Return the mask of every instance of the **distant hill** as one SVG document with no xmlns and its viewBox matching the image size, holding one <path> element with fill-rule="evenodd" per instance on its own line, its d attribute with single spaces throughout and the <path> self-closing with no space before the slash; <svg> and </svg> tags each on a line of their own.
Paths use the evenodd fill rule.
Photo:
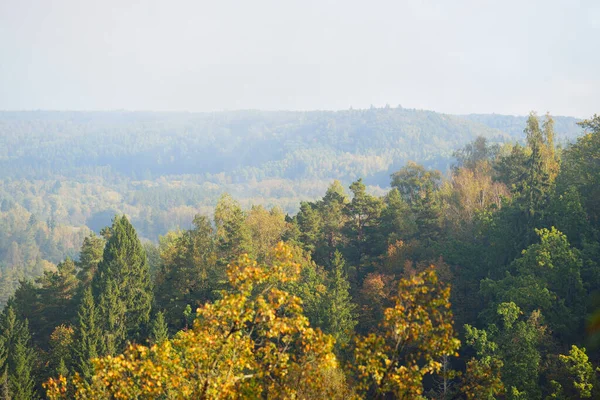
<svg viewBox="0 0 600 400">
<path fill-rule="evenodd" d="M 374 108 L 362 110 L 296 112 L 241 111 L 210 113 L 102 112 L 58 112 L 52 111 L 0 112 L 0 196 L 5 204 L 18 204 L 41 220 L 96 229 L 108 223 L 115 212 L 128 214 L 145 237 L 151 238 L 179 226 L 187 226 L 196 212 L 209 213 L 222 192 L 227 191 L 244 204 L 280 205 L 286 212 L 296 212 L 300 200 L 320 197 L 332 180 L 339 179 L 346 185 L 362 176 L 373 193 L 381 193 L 389 184 L 389 175 L 410 160 L 444 171 L 451 165 L 453 152 L 481 134 L 493 142 L 522 140 L 526 116 L 481 115 L 456 116 L 421 110 L 398 108 Z M 556 117 L 556 129 L 559 139 L 572 139 L 580 132 L 574 117 Z"/>
<path fill-rule="evenodd" d="M 517 140 L 521 138 L 526 117 L 491 115 L 452 116 L 429 111 L 398 108 L 385 108 L 331 112 L 274 112 L 244 111 L 213 113 L 84 112 L 0 112 L 0 139 L 4 144 L 0 150 L 0 178 L 48 179 L 58 175 L 76 177 L 87 174 L 133 179 L 155 179 L 162 176 L 179 175 L 199 175 L 210 180 L 210 176 L 225 173 L 235 182 L 268 178 L 303 179 L 354 179 L 359 176 L 366 177 L 398 167 L 411 160 L 444 169 L 453 151 L 482 134 L 493 141 Z M 573 117 L 557 117 L 555 127 L 561 138 L 573 138 L 579 130 Z"/>
</svg>

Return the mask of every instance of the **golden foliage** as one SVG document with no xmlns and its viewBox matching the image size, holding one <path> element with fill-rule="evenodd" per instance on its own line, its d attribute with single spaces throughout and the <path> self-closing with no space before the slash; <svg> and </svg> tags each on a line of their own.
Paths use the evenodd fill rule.
<svg viewBox="0 0 600 400">
<path fill-rule="evenodd" d="M 355 370 L 359 380 L 357 388 L 370 397 L 382 397 L 391 392 L 398 398 L 420 399 L 423 393 L 422 380 L 424 375 L 439 372 L 442 364 L 437 361 L 445 355 L 454 355 L 460 344 L 459 340 L 454 337 L 449 299 L 450 287 L 440 284 L 433 267 L 421 273 L 401 280 L 399 284 L 398 295 L 395 299 L 395 306 L 385 310 L 382 326 L 383 335 L 372 334 L 357 341 L 355 352 Z"/>
<path fill-rule="evenodd" d="M 292 261 L 294 255 L 286 245 L 279 243 L 275 249 L 272 263 L 268 266 L 259 264 L 247 256 L 242 256 L 236 264 L 230 266 L 227 272 L 232 291 L 223 292 L 220 300 L 206 304 L 197 310 L 197 316 L 192 329 L 180 332 L 172 339 L 151 347 L 132 345 L 121 355 L 93 360 L 94 374 L 90 384 L 76 376 L 73 382 L 76 399 L 151 399 L 155 398 L 176 399 L 217 399 L 262 398 L 288 399 L 299 398 L 349 398 L 344 379 L 333 351 L 333 338 L 309 326 L 308 319 L 304 316 L 300 299 L 280 289 L 282 283 L 298 280 L 301 267 Z M 45 385 L 49 399 L 65 398 L 67 381 L 61 377 L 47 381 Z"/>
</svg>

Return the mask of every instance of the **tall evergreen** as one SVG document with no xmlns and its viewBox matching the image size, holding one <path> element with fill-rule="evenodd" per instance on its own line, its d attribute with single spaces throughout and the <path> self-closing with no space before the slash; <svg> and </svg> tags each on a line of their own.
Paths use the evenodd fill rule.
<svg viewBox="0 0 600 400">
<path fill-rule="evenodd" d="M 158 312 L 153 320 L 152 319 L 149 340 L 151 344 L 156 344 L 160 345 L 161 344 L 168 339 L 168 328 L 162 312 Z"/>
<path fill-rule="evenodd" d="M 328 311 L 326 315 L 327 320 L 325 329 L 325 332 L 330 334 L 335 338 L 338 349 L 343 345 L 348 343 L 353 332 L 357 322 L 354 313 L 356 306 L 351 302 L 350 289 L 350 285 L 346 277 L 345 266 L 345 262 L 340 251 L 335 251 L 333 258 L 331 271 L 329 272 L 328 283 L 327 301 Z"/>
<path fill-rule="evenodd" d="M 149 269 L 144 249 L 134 228 L 125 216 L 116 216 L 110 230 L 110 234 L 104 250 L 103 256 L 92 282 L 93 289 L 96 301 L 100 306 L 100 316 L 102 328 L 110 338 L 110 349 L 115 344 L 117 350 L 124 342 L 120 339 L 124 333 L 131 339 L 139 339 L 140 332 L 149 321 L 150 312 L 152 301 L 152 290 Z"/>
<path fill-rule="evenodd" d="M 360 179 L 350 185 L 350 189 L 353 193 L 353 197 L 346 207 L 346 214 L 348 218 L 346 225 L 346 234 L 348 238 L 348 247 L 346 252 L 349 262 L 356 267 L 357 276 L 358 280 L 362 279 L 364 274 L 364 266 L 369 264 L 368 256 L 378 247 L 375 239 L 374 241 L 375 226 L 380 216 L 383 206 L 382 200 L 367 193 L 365 184 Z"/>
<path fill-rule="evenodd" d="M 243 253 L 252 253 L 250 231 L 245 222 L 246 216 L 239 203 L 232 198 L 229 194 L 223 194 L 217 203 L 214 214 L 214 219 L 216 230 L 218 246 L 219 260 L 221 264 L 226 265 Z"/>
<path fill-rule="evenodd" d="M 78 277 L 81 282 L 82 287 L 84 288 L 90 285 L 99 264 L 102 260 L 105 243 L 102 237 L 96 236 L 93 232 L 91 235 L 85 238 L 81 248 L 79 260 L 77 263 L 79 269 L 78 273 Z"/>
<path fill-rule="evenodd" d="M 0 343 L 6 352 L 6 356 L 3 369 L 4 379 L 3 392 L 9 395 L 9 399 L 28 400 L 35 398 L 35 382 L 33 374 L 35 361 L 35 353 L 30 344 L 31 338 L 27 321 L 20 321 L 17 317 L 11 305 L 5 308 L 0 318 Z"/>
<path fill-rule="evenodd" d="M 91 379 L 92 371 L 91 359 L 97 357 L 101 341 L 101 332 L 99 328 L 98 313 L 92 294 L 92 290 L 88 287 L 84 292 L 78 314 L 77 323 L 75 331 L 74 352 L 74 366 L 83 378 L 87 380 Z"/>
</svg>

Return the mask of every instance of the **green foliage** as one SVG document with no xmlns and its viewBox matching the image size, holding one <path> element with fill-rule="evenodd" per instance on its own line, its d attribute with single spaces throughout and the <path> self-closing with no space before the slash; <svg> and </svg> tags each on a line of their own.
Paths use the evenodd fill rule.
<svg viewBox="0 0 600 400">
<path fill-rule="evenodd" d="M 164 342 L 169 338 L 168 331 L 168 327 L 164 318 L 164 314 L 162 312 L 158 312 L 155 317 L 152 321 L 150 331 L 149 340 L 150 344 L 155 344 L 160 345 Z"/>
<path fill-rule="evenodd" d="M 104 331 L 110 338 L 107 345 L 108 353 L 120 349 L 126 336 L 133 338 L 139 336 L 140 330 L 149 320 L 152 298 L 151 281 L 146 256 L 143 248 L 135 230 L 125 216 L 116 216 L 110 231 L 110 236 L 105 247 L 102 260 L 92 282 L 96 300 L 100 306 L 101 321 L 105 321 Z"/>
<path fill-rule="evenodd" d="M 303 314 L 296 322 L 311 327 L 307 345 L 316 337 L 326 338 L 327 359 L 334 363 L 335 355 L 347 361 L 353 349 L 346 344 L 357 338 L 351 389 L 337 365 L 314 371 L 311 361 L 275 377 L 284 389 L 300 398 L 323 398 L 323 388 L 302 379 L 306 366 L 315 382 L 326 382 L 327 393 L 351 398 L 355 389 L 367 397 L 496 399 L 597 398 L 595 363 L 599 354 L 593 340 L 600 335 L 600 317 L 593 300 L 600 284 L 600 251 L 597 194 L 600 178 L 596 162 L 600 156 L 598 117 L 583 124 L 589 132 L 558 155 L 552 118 L 541 124 L 534 113 L 524 120 L 526 144 L 497 146 L 502 137 L 486 134 L 456 152 L 457 165 L 444 177 L 432 167 L 447 168 L 448 164 L 436 164 L 426 134 L 416 129 L 403 132 L 417 141 L 428 165 L 410 163 L 392 175 L 392 189 L 380 189 L 390 172 L 405 161 L 409 145 L 387 128 L 413 113 L 392 109 L 350 112 L 346 115 L 310 114 L 296 127 L 294 114 L 283 114 L 272 133 L 253 112 L 234 116 L 225 130 L 218 116 L 213 116 L 211 153 L 227 154 L 232 165 L 207 165 L 209 157 L 195 157 L 190 174 L 181 175 L 201 144 L 192 133 L 180 136 L 174 128 L 168 147 L 161 137 L 154 144 L 164 147 L 157 162 L 137 170 L 135 144 L 128 155 L 128 164 L 102 171 L 91 165 L 74 178 L 64 166 L 64 180 L 0 180 L 0 306 L 8 304 L 0 333 L 0 384 L 6 398 L 13 387 L 24 393 L 50 376 L 62 375 L 48 389 L 52 395 L 85 398 L 84 391 L 104 384 L 93 375 L 131 391 L 124 397 L 161 392 L 153 383 L 185 385 L 190 394 L 199 388 L 191 364 L 184 377 L 181 361 L 197 351 L 210 357 L 201 362 L 232 387 L 243 387 L 242 397 L 265 386 L 262 359 L 252 367 L 234 362 L 243 352 L 261 352 L 273 344 L 279 351 L 267 354 L 278 361 L 306 350 L 268 335 L 277 332 L 288 338 L 287 323 Z M 277 261 L 285 247 L 286 265 L 299 268 L 293 280 L 261 279 L 283 265 Z M 455 358 L 456 344 L 451 322 L 455 315 L 468 342 Z M 449 131 L 454 149 L 476 135 L 462 135 L 462 128 Z M 458 119 L 427 114 L 431 124 L 460 124 Z M 243 338 L 246 344 L 208 353 L 233 338 Z M 338 125 L 343 120 L 367 121 L 360 132 L 353 126 Z M 383 153 L 368 133 L 373 126 L 386 149 Z M 257 321 L 245 304 L 266 311 Z M 228 152 L 219 153 L 218 140 L 226 137 Z M 450 153 L 447 142 L 437 141 L 438 152 Z M 252 127 L 240 137 L 230 133 L 242 126 Z M 502 116 L 490 119 L 514 132 Z M 94 227 L 101 237 L 70 225 Z M 238 275 L 248 284 L 240 298 Z M 274 252 L 270 249 L 283 238 L 288 244 Z M 280 301 L 293 298 L 293 312 Z M 234 372 L 238 381 L 228 381 L 226 371 Z M 17 352 L 16 338 L 27 338 Z M 182 151 L 169 159 L 178 142 Z M 242 260 L 243 269 L 234 269 L 235 260 Z M 581 348 L 584 342 L 590 351 L 589 358 Z M 111 217 L 126 211 L 132 222 L 123 216 Z M 427 271 L 434 264 L 436 278 Z M 206 319 L 199 322 L 197 308 Z M 275 151 L 281 159 L 268 158 Z"/>
<path fill-rule="evenodd" d="M 563 364 L 569 376 L 569 392 L 572 393 L 568 398 L 588 398 L 592 397 L 592 393 L 595 386 L 597 386 L 597 378 L 596 376 L 597 370 L 588 359 L 585 348 L 579 348 L 575 345 L 572 345 L 568 355 L 559 355 L 559 359 Z"/>
<path fill-rule="evenodd" d="M 22 321 L 17 318 L 12 306 L 7 306 L 0 316 L 0 342 L 5 354 L 2 365 L 0 367 L 5 375 L 3 392 L 8 393 L 10 399 L 27 400 L 34 399 L 36 396 L 34 384 L 34 370 L 36 366 L 36 354 L 30 344 L 30 334 L 27 320 Z"/>
<path fill-rule="evenodd" d="M 102 333 L 100 327 L 99 314 L 92 294 L 92 290 L 89 286 L 84 292 L 79 308 L 75 333 L 73 353 L 73 362 L 75 370 L 86 380 L 91 379 L 92 371 L 91 359 L 95 358 L 99 355 L 102 348 Z"/>
<path fill-rule="evenodd" d="M 541 323 L 541 314 L 537 311 L 532 312 L 527 319 L 523 320 L 521 310 L 516 304 L 512 303 L 502 303 L 497 306 L 496 317 L 494 323 L 490 324 L 486 330 L 481 330 L 468 325 L 465 326 L 466 342 L 476 350 L 478 363 L 494 369 L 500 368 L 500 374 L 503 384 L 507 391 L 507 397 L 511 399 L 541 399 L 540 383 L 541 361 L 540 346 L 546 338 L 545 328 Z M 494 384 L 499 390 L 499 386 Z"/>
</svg>

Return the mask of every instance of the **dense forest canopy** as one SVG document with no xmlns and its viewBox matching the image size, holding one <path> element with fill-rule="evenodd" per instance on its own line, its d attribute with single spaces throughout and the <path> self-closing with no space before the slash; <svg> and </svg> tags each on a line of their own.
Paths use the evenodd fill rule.
<svg viewBox="0 0 600 400">
<path fill-rule="evenodd" d="M 21 147 L 8 139 L 10 150 L 3 156 L 0 244 L 0 390 L 10 398 L 230 398 L 565 399 L 600 398 L 597 368 L 600 364 L 600 192 L 600 116 L 579 123 L 572 118 L 483 116 L 457 117 L 421 111 L 388 108 L 311 113 L 137 114 L 119 113 L 4 113 L 1 118 L 3 138 L 11 128 L 24 138 L 35 129 L 39 145 L 32 140 Z M 234 189 L 253 188 L 277 178 L 276 190 L 289 190 L 290 209 L 275 201 L 277 192 L 264 196 L 238 198 Z M 204 162 L 229 155 L 231 164 L 216 164 L 199 173 Z M 210 195 L 185 204 L 205 188 L 214 188 Z M 46 164 L 31 163 L 27 157 L 36 151 Z M 378 182 L 378 174 L 387 174 L 387 183 Z M 512 126 L 521 123 L 521 136 Z M 155 189 L 154 196 L 138 197 Z"/>
</svg>

